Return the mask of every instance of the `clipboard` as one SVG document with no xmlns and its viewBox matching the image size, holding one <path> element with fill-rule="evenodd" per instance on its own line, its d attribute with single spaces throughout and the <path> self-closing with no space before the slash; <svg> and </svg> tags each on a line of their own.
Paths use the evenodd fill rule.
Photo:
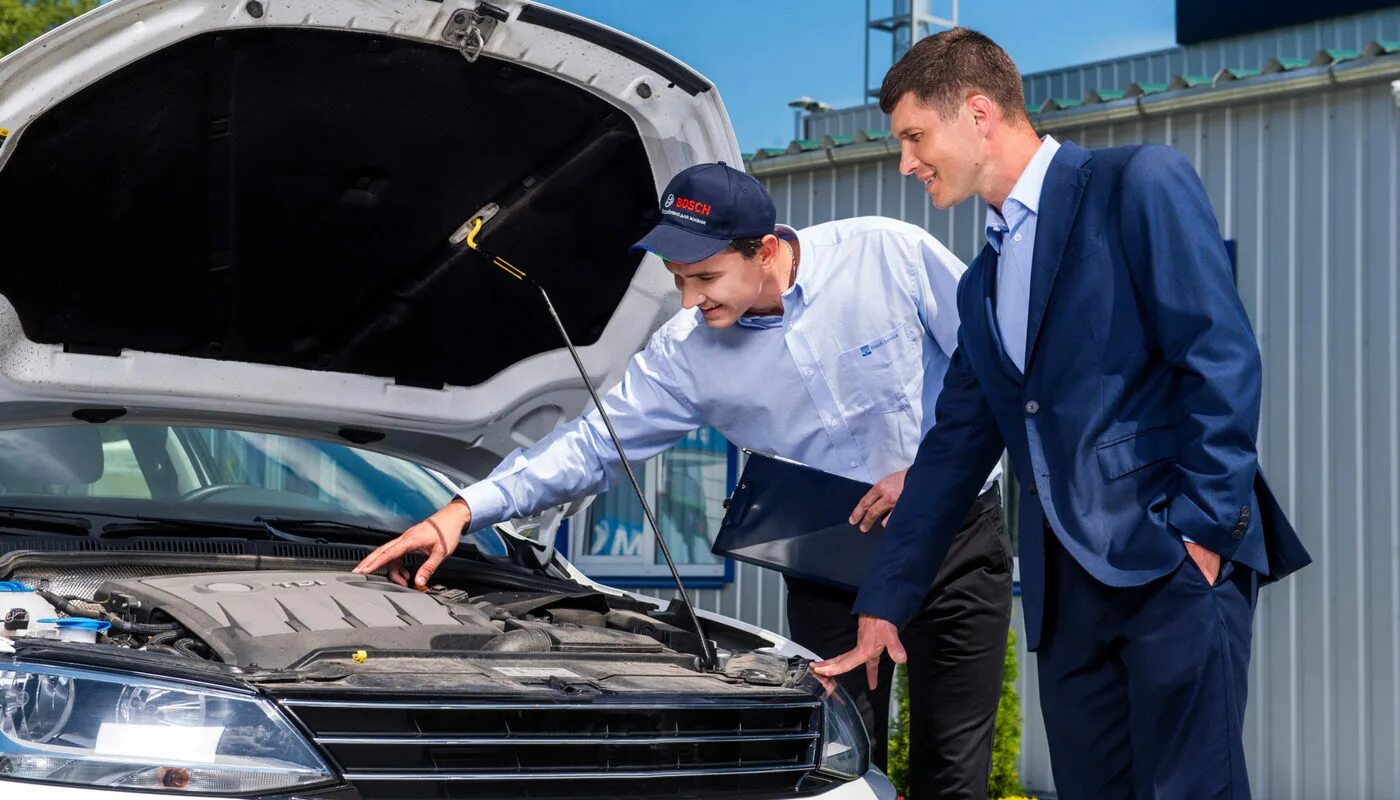
<svg viewBox="0 0 1400 800">
<path fill-rule="evenodd" d="M 875 547 L 884 532 L 884 525 L 878 525 L 867 534 L 848 522 L 851 511 L 871 488 L 870 484 L 839 476 L 790 460 L 746 449 L 747 460 L 711 551 L 718 555 L 768 568 L 784 574 L 854 592 L 858 590 Z"/>
</svg>

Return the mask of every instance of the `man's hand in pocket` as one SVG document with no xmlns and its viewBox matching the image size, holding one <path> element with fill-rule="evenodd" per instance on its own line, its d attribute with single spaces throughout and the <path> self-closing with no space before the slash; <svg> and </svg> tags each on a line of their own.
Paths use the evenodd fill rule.
<svg viewBox="0 0 1400 800">
<path fill-rule="evenodd" d="M 1222 560 L 1220 555 L 1194 542 L 1183 542 L 1189 555 L 1205 577 L 1209 585 L 1214 586 L 1221 568 Z"/>
</svg>

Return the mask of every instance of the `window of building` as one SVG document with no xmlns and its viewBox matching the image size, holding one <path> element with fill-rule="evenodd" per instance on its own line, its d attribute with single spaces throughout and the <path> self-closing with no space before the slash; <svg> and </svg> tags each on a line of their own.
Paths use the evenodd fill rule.
<svg viewBox="0 0 1400 800">
<path fill-rule="evenodd" d="M 723 500 L 733 491 L 738 472 L 738 450 L 712 428 L 699 428 L 670 450 L 638 467 L 638 478 L 661 526 L 665 542 L 688 587 L 718 586 L 732 578 L 732 563 L 709 552 L 724 514 Z M 573 562 L 593 579 L 635 587 L 670 585 L 671 579 L 663 557 L 645 521 L 644 514 L 631 486 L 624 480 L 598 496 L 588 509 L 570 519 L 558 538 Z"/>
</svg>

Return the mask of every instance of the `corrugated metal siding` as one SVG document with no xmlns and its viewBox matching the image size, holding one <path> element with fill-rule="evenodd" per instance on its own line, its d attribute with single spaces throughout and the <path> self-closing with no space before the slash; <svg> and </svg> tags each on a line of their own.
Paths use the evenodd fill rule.
<svg viewBox="0 0 1400 800">
<path fill-rule="evenodd" d="M 1079 99 L 1092 89 L 1125 89 L 1133 82 L 1168 83 L 1176 74 L 1212 75 L 1224 68 L 1258 69 L 1272 58 L 1310 58 L 1323 48 L 1360 48 L 1372 40 L 1400 40 L 1400 6 L 1387 9 L 1205 43 L 1081 65 L 1023 76 L 1023 85 L 1027 102 L 1036 106 L 1053 97 Z M 853 134 L 860 129 L 888 129 L 888 118 L 873 104 L 811 115 L 807 122 L 807 138 L 818 139 L 825 135 Z"/>
<path fill-rule="evenodd" d="M 735 580 L 723 589 L 710 589 L 688 590 L 692 601 L 700 609 L 730 616 L 787 636 L 786 605 L 786 591 L 782 576 L 774 572 L 748 564 L 735 563 Z M 629 589 L 635 592 L 668 600 L 677 598 L 679 592 L 653 589 Z"/>
<path fill-rule="evenodd" d="M 1237 241 L 1240 290 L 1258 335 L 1266 371 L 1260 452 L 1265 469 L 1318 563 L 1262 596 L 1257 617 L 1247 744 L 1256 795 L 1267 798 L 1400 797 L 1400 400 L 1400 121 L 1388 83 L 1372 84 L 1062 133 L 1059 137 L 1094 147 L 1150 142 L 1171 144 L 1189 157 L 1202 176 L 1226 237 Z M 967 261 L 981 248 L 984 207 L 979 200 L 948 210 L 932 209 L 917 182 L 901 177 L 893 159 L 767 177 L 781 219 L 802 226 L 856 214 L 880 214 L 921 224 Z M 733 589 L 702 599 L 703 605 L 771 626 L 781 602 L 781 580 L 744 566 Z M 1028 707 L 1023 774 L 1028 785 L 1043 792 L 1052 788 L 1032 666 L 1023 660 L 1022 690 Z"/>
</svg>

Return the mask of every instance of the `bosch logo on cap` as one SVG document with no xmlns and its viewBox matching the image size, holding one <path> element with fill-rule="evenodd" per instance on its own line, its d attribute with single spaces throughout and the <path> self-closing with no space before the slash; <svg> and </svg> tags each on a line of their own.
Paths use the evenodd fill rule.
<svg viewBox="0 0 1400 800">
<path fill-rule="evenodd" d="M 672 195 L 668 197 L 668 206 L 672 205 L 672 201 L 674 198 L 674 204 L 677 208 L 704 216 L 709 216 L 711 212 L 711 205 L 682 197 L 676 197 Z"/>
<path fill-rule="evenodd" d="M 676 199 L 674 194 L 669 194 L 664 203 L 664 208 L 669 208 L 673 206 Z"/>
</svg>

